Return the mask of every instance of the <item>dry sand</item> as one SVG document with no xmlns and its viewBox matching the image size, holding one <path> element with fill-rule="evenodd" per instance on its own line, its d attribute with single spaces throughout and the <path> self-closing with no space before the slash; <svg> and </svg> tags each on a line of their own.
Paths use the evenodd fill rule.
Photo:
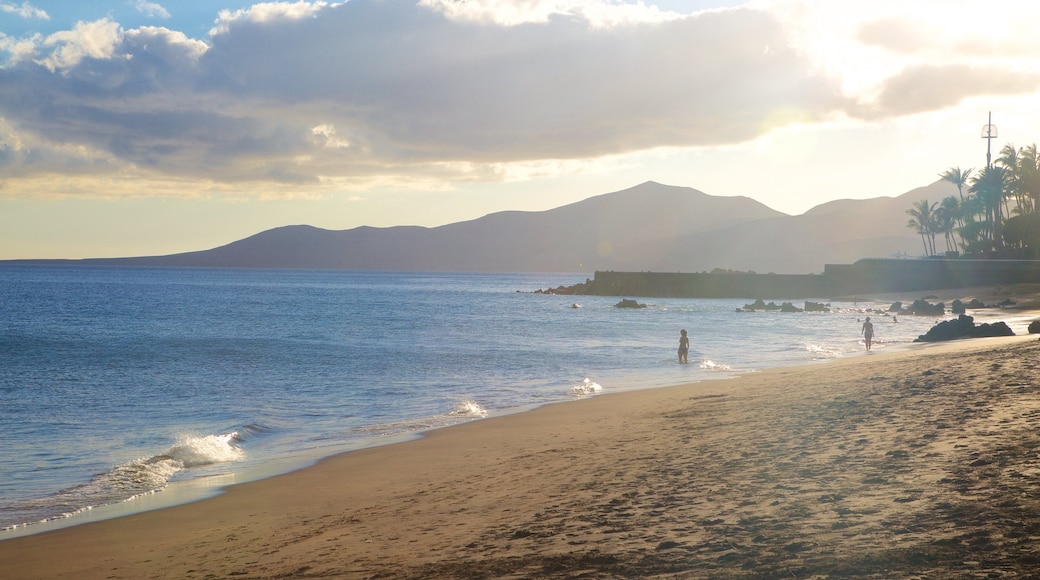
<svg viewBox="0 0 1040 580">
<path fill-rule="evenodd" d="M 920 345 L 906 352 L 865 355 L 811 366 L 777 369 L 728 380 L 601 396 L 435 431 L 419 440 L 343 454 L 298 472 L 230 488 L 225 495 L 197 503 L 0 542 L 0 578 L 597 578 L 1024 577 L 1040 571 L 1040 342 L 1031 336 Z"/>
</svg>

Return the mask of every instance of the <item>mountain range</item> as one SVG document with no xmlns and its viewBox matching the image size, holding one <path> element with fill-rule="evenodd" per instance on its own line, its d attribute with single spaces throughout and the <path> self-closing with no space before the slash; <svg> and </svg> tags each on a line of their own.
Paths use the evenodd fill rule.
<svg viewBox="0 0 1040 580">
<path fill-rule="evenodd" d="M 303 225 L 281 226 L 214 249 L 161 256 L 77 260 L 76 263 L 161 266 L 436 271 L 532 272 L 653 271 L 697 272 L 718 269 L 791 274 L 820 273 L 826 263 L 851 263 L 860 258 L 921 254 L 921 237 L 907 227 L 907 210 L 920 198 L 935 201 L 957 193 L 954 185 L 941 181 L 892 197 L 827 202 L 797 216 L 783 214 L 747 197 L 715 197 L 692 188 L 665 185 L 651 181 L 623 190 L 598 196 L 550 210 L 534 212 L 506 211 L 437 227 L 401 226 L 384 228 L 364 227 L 334 231 Z"/>
</svg>

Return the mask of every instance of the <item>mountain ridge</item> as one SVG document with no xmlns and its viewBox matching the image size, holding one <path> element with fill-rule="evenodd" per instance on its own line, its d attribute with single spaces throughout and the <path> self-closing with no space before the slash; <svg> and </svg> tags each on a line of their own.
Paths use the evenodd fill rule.
<svg viewBox="0 0 1040 580">
<path fill-rule="evenodd" d="M 344 230 L 330 230 L 302 224 L 276 227 L 212 249 L 158 256 L 72 260 L 17 260 L 31 262 L 158 266 L 381 270 L 525 272 L 588 272 L 599 270 L 705 271 L 716 268 L 777 273 L 820 273 L 825 263 L 849 263 L 859 258 L 918 253 L 921 247 L 918 235 L 907 228 L 905 211 L 921 196 L 938 199 L 957 191 L 951 183 L 939 181 L 894 197 L 828 201 L 796 217 L 774 210 L 750 197 L 712 196 L 697 189 L 649 182 L 543 211 L 504 210 L 470 220 L 428 228 L 420 226 L 360 227 Z"/>
</svg>

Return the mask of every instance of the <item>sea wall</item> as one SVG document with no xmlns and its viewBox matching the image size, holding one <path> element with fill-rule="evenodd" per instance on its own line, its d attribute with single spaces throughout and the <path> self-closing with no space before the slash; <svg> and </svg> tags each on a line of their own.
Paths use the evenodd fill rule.
<svg viewBox="0 0 1040 580">
<path fill-rule="evenodd" d="M 851 265 L 826 265 L 824 275 L 828 282 L 829 294 L 836 295 L 873 292 L 893 292 L 1003 285 L 1027 282 L 1040 282 L 1040 261 L 1020 260 L 921 259 L 907 260 L 862 259 Z"/>
<path fill-rule="evenodd" d="M 562 293 L 613 296 L 796 299 L 860 295 L 871 293 L 910 292 L 940 289 L 1003 285 L 1027 282 L 1040 282 L 1040 261 L 1014 260 L 924 259 L 893 260 L 887 259 L 864 259 L 851 264 L 827 264 L 823 274 L 791 275 L 730 272 L 696 273 L 631 272 L 597 271 L 594 279 L 572 287 L 556 289 L 550 292 Z"/>
</svg>

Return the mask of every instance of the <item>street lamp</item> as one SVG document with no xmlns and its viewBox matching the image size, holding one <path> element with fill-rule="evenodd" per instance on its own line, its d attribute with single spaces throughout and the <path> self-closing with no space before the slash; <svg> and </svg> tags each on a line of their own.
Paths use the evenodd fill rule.
<svg viewBox="0 0 1040 580">
<path fill-rule="evenodd" d="M 987 160 L 987 168 L 991 167 L 991 140 L 997 138 L 997 127 L 992 124 L 992 114 L 990 111 L 989 114 L 988 123 L 982 127 L 981 139 L 982 138 L 987 140 L 987 152 L 986 156 Z"/>
</svg>

